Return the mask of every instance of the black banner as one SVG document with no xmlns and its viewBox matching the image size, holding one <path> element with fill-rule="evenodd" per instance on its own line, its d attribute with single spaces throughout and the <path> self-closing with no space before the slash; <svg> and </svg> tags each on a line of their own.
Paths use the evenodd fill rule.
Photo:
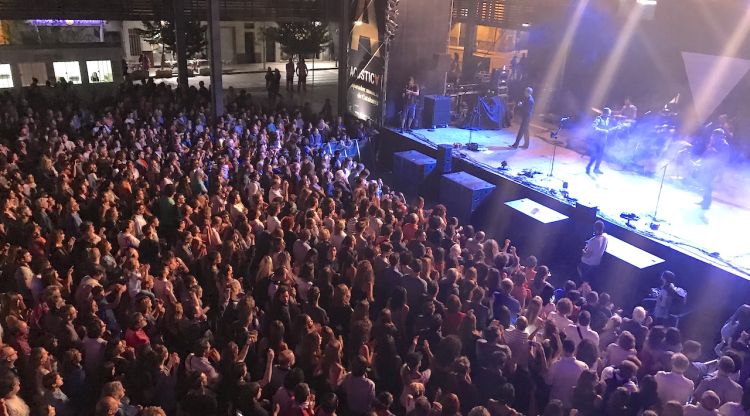
<svg viewBox="0 0 750 416">
<path fill-rule="evenodd" d="M 358 118 L 365 120 L 370 119 L 379 124 L 381 120 L 382 109 L 382 98 L 384 89 L 385 49 L 383 45 L 385 34 L 385 10 L 386 0 L 357 0 L 356 5 L 353 9 L 353 25 L 349 45 L 348 65 L 349 69 L 348 111 Z"/>
</svg>

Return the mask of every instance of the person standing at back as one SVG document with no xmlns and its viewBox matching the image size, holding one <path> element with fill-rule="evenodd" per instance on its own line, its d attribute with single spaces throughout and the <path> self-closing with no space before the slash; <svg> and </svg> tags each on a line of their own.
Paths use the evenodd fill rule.
<svg viewBox="0 0 750 416">
<path fill-rule="evenodd" d="M 286 88 L 289 93 L 293 92 L 294 86 L 295 65 L 291 56 L 286 64 Z"/>
<path fill-rule="evenodd" d="M 595 281 L 598 277 L 599 267 L 608 244 L 608 237 L 604 232 L 604 225 L 603 221 L 599 220 L 594 223 L 594 236 L 587 240 L 583 250 L 579 266 L 579 275 L 582 281 L 590 283 L 592 287 L 596 289 Z"/>
<path fill-rule="evenodd" d="M 306 93 L 306 79 L 308 75 L 308 68 L 304 60 L 304 58 L 300 57 L 297 67 L 296 71 L 298 78 L 298 85 L 297 89 L 298 93 L 302 88 Z"/>
</svg>

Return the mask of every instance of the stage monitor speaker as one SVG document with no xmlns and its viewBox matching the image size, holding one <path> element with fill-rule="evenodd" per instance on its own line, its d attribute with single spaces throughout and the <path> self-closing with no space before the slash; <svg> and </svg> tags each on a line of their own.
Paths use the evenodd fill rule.
<svg viewBox="0 0 750 416">
<path fill-rule="evenodd" d="M 492 184 L 464 172 L 456 172 L 442 175 L 440 182 L 439 199 L 447 208 L 449 215 L 455 216 L 465 223 L 471 222 L 472 215 L 489 196 L 496 186 Z"/>
<path fill-rule="evenodd" d="M 412 150 L 408 151 L 394 153 L 393 160 L 393 167 L 394 183 L 397 188 L 407 194 L 412 196 L 419 195 L 423 184 L 430 174 L 435 170 L 437 163 L 435 159 L 416 151 Z"/>
<path fill-rule="evenodd" d="M 440 174 L 450 173 L 452 170 L 452 156 L 453 146 L 448 144 L 439 144 L 438 147 L 437 170 Z"/>
<path fill-rule="evenodd" d="M 450 121 L 451 99 L 449 96 L 432 95 L 428 95 L 424 97 L 423 121 L 423 125 L 428 128 L 443 127 L 447 127 Z"/>
</svg>

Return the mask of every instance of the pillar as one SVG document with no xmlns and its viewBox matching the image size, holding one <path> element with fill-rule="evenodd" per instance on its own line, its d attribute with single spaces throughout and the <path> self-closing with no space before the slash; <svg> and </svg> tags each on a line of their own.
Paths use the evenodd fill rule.
<svg viewBox="0 0 750 416">
<path fill-rule="evenodd" d="M 476 72 L 476 63 L 473 56 L 476 48 L 478 1 L 476 0 L 472 0 L 469 7 L 467 20 L 464 25 L 466 32 L 462 62 L 463 62 L 461 77 L 461 82 L 464 83 L 471 82 Z"/>
<path fill-rule="evenodd" d="M 184 92 L 188 87 L 188 72 L 187 53 L 186 36 L 184 0 L 173 0 L 173 10 L 175 34 L 175 41 L 178 76 L 178 85 Z"/>
<path fill-rule="evenodd" d="M 349 44 L 351 36 L 351 25 L 350 0 L 341 1 L 339 30 L 338 51 L 337 50 L 338 60 L 338 98 L 337 102 L 338 114 L 342 115 L 346 114 L 348 108 L 347 104 L 349 80 L 348 69 L 349 71 L 348 58 Z"/>
<path fill-rule="evenodd" d="M 208 33 L 210 73 L 211 104 L 212 108 L 212 114 L 215 120 L 224 115 L 221 51 L 220 24 L 220 7 L 219 0 L 208 0 Z"/>
</svg>

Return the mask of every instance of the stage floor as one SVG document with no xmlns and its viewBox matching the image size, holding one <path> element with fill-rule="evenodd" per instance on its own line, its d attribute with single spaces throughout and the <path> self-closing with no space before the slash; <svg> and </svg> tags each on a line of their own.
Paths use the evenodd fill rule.
<svg viewBox="0 0 750 416">
<path fill-rule="evenodd" d="M 585 169 L 589 157 L 564 147 L 557 147 L 553 176 L 549 177 L 554 145 L 539 137 L 550 137 L 544 126 L 534 125 L 529 149 L 513 149 L 509 147 L 515 139 L 516 125 L 508 129 L 470 131 L 451 127 L 432 130 L 420 129 L 404 135 L 432 146 L 468 142 L 471 134 L 471 140 L 486 148 L 477 152 L 461 149 L 459 156 L 488 170 L 520 183 L 524 183 L 565 202 L 560 193 L 566 181 L 570 197 L 599 208 L 599 215 L 612 222 L 625 225 L 626 221 L 620 218 L 621 213 L 634 213 L 642 219 L 632 223 L 635 227 L 634 231 L 749 280 L 750 276 L 750 248 L 745 237 L 750 234 L 750 210 L 740 205 L 747 202 L 743 190 L 746 177 L 714 191 L 714 201 L 709 211 L 703 211 L 699 204 L 702 198 L 699 190 L 673 178 L 673 172 L 668 172 L 669 180 L 665 181 L 657 215 L 662 221 L 658 231 L 653 231 L 648 227 L 656 205 L 661 176 L 650 177 L 625 170 L 617 164 L 604 162 L 601 167 L 603 175 L 587 175 Z M 724 172 L 723 182 L 733 177 L 740 178 L 741 172 Z M 531 178 L 518 175 L 525 170 L 542 172 Z M 507 162 L 508 171 L 498 171 L 503 161 Z"/>
</svg>

